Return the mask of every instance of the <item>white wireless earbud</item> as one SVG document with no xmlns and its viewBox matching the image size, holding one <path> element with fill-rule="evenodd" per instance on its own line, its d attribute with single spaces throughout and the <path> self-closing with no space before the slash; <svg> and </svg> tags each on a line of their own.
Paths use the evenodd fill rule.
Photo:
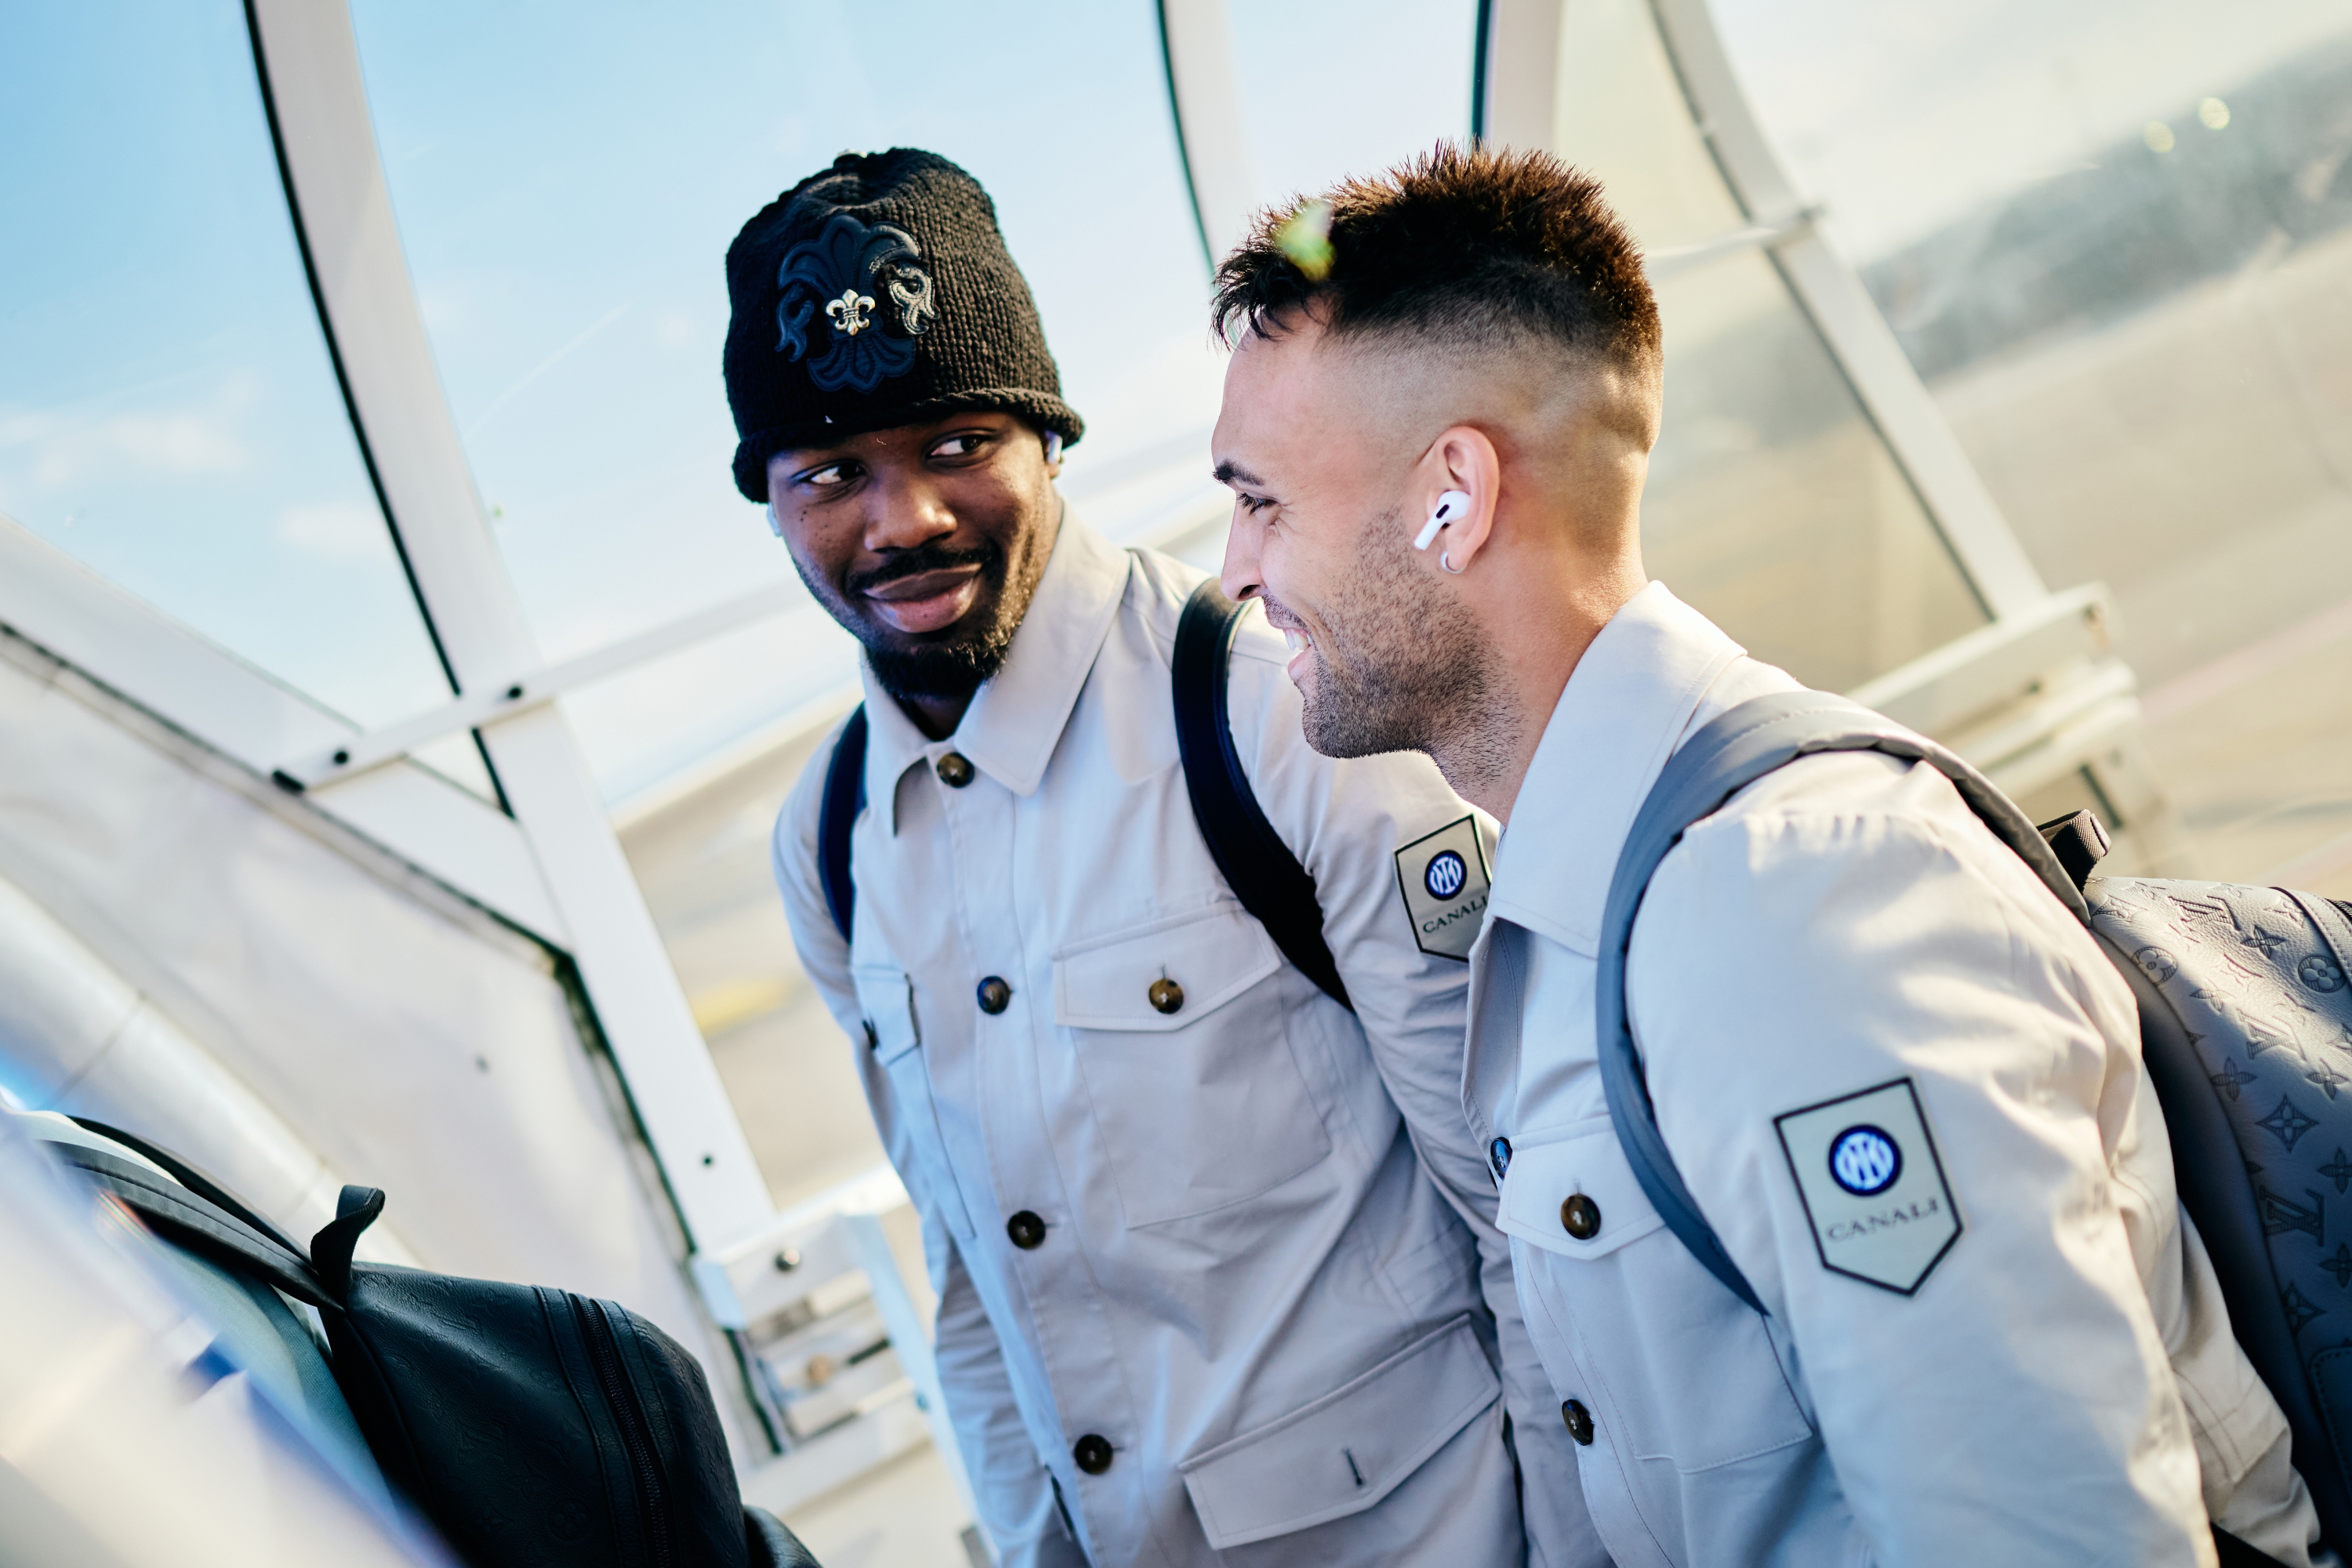
<svg viewBox="0 0 2352 1568">
<path fill-rule="evenodd" d="M 767 519 L 772 533 L 780 540 L 784 536 L 781 521 L 772 500 L 765 506 Z"/>
<path fill-rule="evenodd" d="M 1043 434 L 1045 461 L 1050 466 L 1060 461 L 1063 446 L 1063 438 L 1059 432 L 1048 430 Z"/>
<path fill-rule="evenodd" d="M 1455 489 L 1443 492 L 1434 510 L 1413 541 L 1413 547 L 1418 551 L 1426 551 L 1443 528 L 1465 515 L 1471 503 L 1471 497 L 1465 492 Z"/>
</svg>

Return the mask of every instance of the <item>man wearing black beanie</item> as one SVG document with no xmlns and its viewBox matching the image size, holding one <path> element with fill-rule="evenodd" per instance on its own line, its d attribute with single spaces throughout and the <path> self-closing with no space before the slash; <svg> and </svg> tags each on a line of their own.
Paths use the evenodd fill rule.
<svg viewBox="0 0 2352 1568">
<path fill-rule="evenodd" d="M 908 149 L 842 157 L 761 211 L 730 248 L 726 385 L 740 435 L 736 481 L 770 516 L 814 595 L 862 644 L 866 703 L 818 753 L 777 822 L 774 864 L 802 962 L 850 1038 L 881 1137 L 919 1213 L 938 1309 L 936 1361 L 983 1525 L 1005 1565 L 1600 1563 L 1565 1435 L 1520 1321 L 1486 1169 L 1460 1113 L 1465 959 L 1483 906 L 1489 829 L 1417 755 L 1331 762 L 1306 746 L 1282 643 L 1253 619 L 1234 642 L 1225 692 L 1231 746 L 1268 826 L 1312 879 L 1328 957 L 1307 964 L 1241 906 L 1202 834 L 1180 752 L 1170 669 L 1180 616 L 1204 574 L 1150 551 L 1121 551 L 1066 514 L 1054 486 L 1063 447 L 1081 437 L 1028 292 L 980 185 L 943 158 Z"/>
</svg>

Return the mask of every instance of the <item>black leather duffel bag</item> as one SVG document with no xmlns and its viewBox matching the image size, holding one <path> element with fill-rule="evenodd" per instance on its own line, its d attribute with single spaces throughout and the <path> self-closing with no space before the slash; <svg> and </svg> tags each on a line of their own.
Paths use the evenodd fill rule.
<svg viewBox="0 0 2352 1568">
<path fill-rule="evenodd" d="M 337 1217 L 303 1247 L 185 1161 L 120 1129 L 77 1118 L 86 1129 L 150 1160 L 173 1178 L 100 1150 L 58 1143 L 52 1150 L 121 1201 L 164 1239 L 202 1259 L 315 1306 L 327 1328 L 334 1378 L 385 1478 L 470 1568 L 817 1568 L 780 1521 L 741 1504 L 712 1397 L 699 1364 L 657 1327 L 616 1304 L 562 1291 L 352 1261 L 353 1245 L 385 1207 L 381 1190 L 343 1187 Z"/>
</svg>

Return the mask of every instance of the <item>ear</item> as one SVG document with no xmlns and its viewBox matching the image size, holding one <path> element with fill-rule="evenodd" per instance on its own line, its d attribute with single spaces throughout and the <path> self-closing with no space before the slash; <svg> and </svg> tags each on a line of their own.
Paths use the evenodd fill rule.
<svg viewBox="0 0 2352 1568">
<path fill-rule="evenodd" d="M 1464 514 L 1444 523 L 1430 553 L 1433 567 L 1438 566 L 1441 551 L 1444 565 L 1456 574 L 1465 571 L 1492 539 L 1500 482 L 1500 458 L 1491 439 L 1475 426 L 1462 425 L 1448 428 L 1437 437 L 1416 473 L 1421 510 L 1416 525 L 1433 511 L 1445 490 L 1459 490 L 1470 496 L 1469 505 Z"/>
</svg>

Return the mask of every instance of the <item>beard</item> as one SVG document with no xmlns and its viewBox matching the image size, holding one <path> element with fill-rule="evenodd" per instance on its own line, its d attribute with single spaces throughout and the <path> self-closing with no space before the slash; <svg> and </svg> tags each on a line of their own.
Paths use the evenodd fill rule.
<svg viewBox="0 0 2352 1568">
<path fill-rule="evenodd" d="M 813 595 L 859 641 L 878 682 L 890 696 L 903 700 L 966 699 L 1001 670 L 1044 571 L 1046 553 L 1030 545 L 1016 562 L 1001 544 L 991 542 L 964 549 L 926 544 L 895 554 L 880 567 L 845 578 L 839 590 L 812 575 L 794 554 L 794 564 Z M 977 565 L 980 587 L 972 610 L 940 632 L 914 637 L 875 623 L 856 608 L 869 589 L 920 573 Z"/>
<path fill-rule="evenodd" d="M 1304 737 L 1317 752 L 1339 759 L 1416 750 L 1434 755 L 1451 778 L 1456 760 L 1475 765 L 1499 738 L 1490 735 L 1498 673 L 1468 613 L 1432 597 L 1430 584 L 1409 549 L 1410 527 L 1401 512 L 1377 518 L 1362 534 L 1354 574 L 1331 595 L 1310 652 L 1312 679 L 1302 688 Z"/>
</svg>

